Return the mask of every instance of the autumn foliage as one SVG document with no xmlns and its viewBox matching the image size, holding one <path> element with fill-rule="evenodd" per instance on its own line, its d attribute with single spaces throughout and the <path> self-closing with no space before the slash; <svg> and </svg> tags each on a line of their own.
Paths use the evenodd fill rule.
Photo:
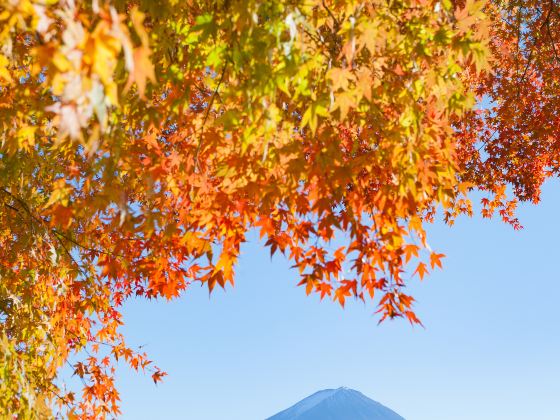
<svg viewBox="0 0 560 420">
<path fill-rule="evenodd" d="M 424 227 L 440 213 L 450 225 L 459 214 L 472 214 L 472 191 L 483 192 L 482 211 L 487 218 L 496 213 L 515 228 L 521 228 L 514 211 L 518 201 L 538 202 L 542 182 L 560 171 L 560 133 L 558 84 L 560 7 L 555 1 L 409 0 L 204 1 L 200 0 L 0 0 L 0 413 L 29 418 L 54 415 L 99 418 L 120 413 L 114 381 L 115 364 L 121 359 L 133 368 L 148 371 L 157 383 L 164 375 L 143 353 L 128 347 L 119 331 L 122 303 L 132 296 L 176 298 L 195 281 L 212 288 L 234 283 L 235 265 L 248 231 L 256 230 L 272 254 L 280 252 L 293 263 L 305 291 L 343 303 L 353 297 L 378 306 L 379 319 L 405 317 L 412 323 L 420 322 L 411 308 L 415 299 L 405 293 L 406 283 L 442 265 L 442 254 L 429 248 Z M 80 394 L 65 388 L 62 372 L 72 359 L 72 370 L 84 384 Z"/>
</svg>

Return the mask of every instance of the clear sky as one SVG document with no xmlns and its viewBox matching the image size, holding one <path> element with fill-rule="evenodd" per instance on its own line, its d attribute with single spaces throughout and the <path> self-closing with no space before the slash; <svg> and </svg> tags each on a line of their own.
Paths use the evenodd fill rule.
<svg viewBox="0 0 560 420">
<path fill-rule="evenodd" d="M 296 286 L 299 277 L 282 255 L 271 260 L 267 251 L 254 242 L 244 247 L 238 270 L 235 288 L 213 293 L 209 299 L 207 289 L 194 286 L 173 303 L 132 301 L 125 308 L 126 333 L 130 344 L 146 344 L 147 353 L 170 375 L 156 387 L 148 376 L 118 370 L 124 419 L 261 420 L 324 388 L 351 387 L 395 410 L 409 420 L 560 420 L 560 278 L 559 271 L 560 249 L 560 182 L 546 184 L 540 206 L 523 206 L 519 214 L 525 229 L 518 233 L 500 221 L 462 218 L 452 229 L 440 223 L 432 226 L 430 243 L 433 249 L 446 254 L 444 269 L 410 286 L 417 300 L 416 311 L 427 328 L 412 327 L 405 321 L 387 322 L 378 326 L 373 307 L 350 302 L 344 310 L 330 301 L 319 302 L 318 296 L 305 297 L 304 289 Z"/>
</svg>

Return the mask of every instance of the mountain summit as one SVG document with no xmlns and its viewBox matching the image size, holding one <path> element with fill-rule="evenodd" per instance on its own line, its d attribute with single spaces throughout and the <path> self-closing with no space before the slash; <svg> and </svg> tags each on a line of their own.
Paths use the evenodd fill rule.
<svg viewBox="0 0 560 420">
<path fill-rule="evenodd" d="M 329 389 L 320 391 L 306 398 L 287 409 L 267 419 L 268 420 L 406 420 L 388 408 L 357 391 L 343 387 L 336 389 Z"/>
</svg>

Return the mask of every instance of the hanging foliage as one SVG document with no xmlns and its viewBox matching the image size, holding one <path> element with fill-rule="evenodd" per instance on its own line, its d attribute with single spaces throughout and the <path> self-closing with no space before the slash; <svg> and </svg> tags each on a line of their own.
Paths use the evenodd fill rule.
<svg viewBox="0 0 560 420">
<path fill-rule="evenodd" d="M 302 1 L 0 0 L 0 361 L 0 413 L 29 418 L 54 415 L 100 418 L 120 413 L 114 381 L 115 363 L 122 359 L 134 369 L 149 371 L 155 383 L 165 375 L 141 352 L 128 347 L 119 331 L 123 301 L 132 296 L 176 298 L 194 282 L 206 284 L 210 290 L 234 283 L 235 265 L 248 231 L 256 230 L 272 254 L 280 252 L 294 264 L 304 289 L 344 304 L 349 297 L 370 301 L 378 307 L 379 319 L 405 317 L 412 323 L 420 323 L 412 308 L 414 298 L 405 293 L 405 284 L 442 266 L 442 254 L 429 248 L 424 228 L 441 208 L 449 224 L 460 214 L 471 214 L 470 191 L 484 191 L 483 216 L 496 213 L 519 229 L 514 211 L 518 200 L 538 202 L 542 181 L 558 172 L 560 152 L 558 110 L 558 27 L 560 11 L 555 1 L 313 0 Z M 77 358 L 71 368 L 84 384 L 78 395 L 64 387 L 63 367 Z"/>
</svg>

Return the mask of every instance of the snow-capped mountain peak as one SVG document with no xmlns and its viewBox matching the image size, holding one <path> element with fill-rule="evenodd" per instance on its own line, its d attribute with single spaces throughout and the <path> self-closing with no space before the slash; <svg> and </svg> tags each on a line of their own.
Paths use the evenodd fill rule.
<svg viewBox="0 0 560 420">
<path fill-rule="evenodd" d="M 388 408 L 357 391 L 345 387 L 341 387 L 337 389 L 328 389 L 317 392 L 295 404 L 291 407 L 271 417 L 266 420 L 404 420 L 404 418 Z"/>
</svg>

